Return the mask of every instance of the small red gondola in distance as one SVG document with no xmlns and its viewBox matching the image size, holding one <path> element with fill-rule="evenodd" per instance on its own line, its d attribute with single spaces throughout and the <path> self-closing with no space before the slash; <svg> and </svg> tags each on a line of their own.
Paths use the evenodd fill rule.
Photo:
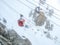
<svg viewBox="0 0 60 45">
<path fill-rule="evenodd" d="M 20 26 L 24 26 L 24 24 L 25 20 L 23 19 L 19 20 L 18 21 L 18 25 Z"/>
<path fill-rule="evenodd" d="M 22 20 L 22 15 L 19 17 L 21 17 L 18 21 L 18 25 L 22 27 L 24 26 L 24 24 L 25 20 L 23 18 Z"/>
</svg>

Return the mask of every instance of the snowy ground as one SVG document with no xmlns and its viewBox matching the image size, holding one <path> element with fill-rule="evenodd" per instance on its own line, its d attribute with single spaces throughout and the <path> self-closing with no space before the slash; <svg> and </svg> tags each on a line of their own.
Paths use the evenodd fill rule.
<svg viewBox="0 0 60 45">
<path fill-rule="evenodd" d="M 35 0 L 35 1 L 32 0 L 28 0 L 34 3 L 35 5 L 31 4 L 25 0 L 21 0 L 19 1 L 19 0 L 0 0 L 0 17 L 4 17 L 7 20 L 7 25 L 6 26 L 7 26 L 7 28 L 12 28 L 15 29 L 15 30 L 20 36 L 26 36 L 31 41 L 32 45 L 60 45 L 60 36 L 59 35 L 60 34 L 60 17 L 59 17 L 60 15 L 54 15 L 59 18 L 58 19 L 54 17 L 53 15 L 52 18 L 50 18 L 48 17 L 48 20 L 50 20 L 54 22 L 51 22 L 52 24 L 54 24 L 54 28 L 53 31 L 51 32 L 52 37 L 54 37 L 56 35 L 58 37 L 58 41 L 56 42 L 55 41 L 45 37 L 45 34 L 43 33 L 43 30 L 46 30 L 44 29 L 44 26 L 41 26 L 41 27 L 36 27 L 32 21 L 31 18 L 27 16 L 29 16 L 29 14 L 32 9 L 34 9 L 36 6 L 35 5 L 39 5 L 37 4 L 38 0 Z M 20 15 L 19 14 L 21 13 L 22 14 L 24 15 L 24 19 L 26 20 L 26 23 L 25 24 L 29 25 L 29 28 L 21 27 L 18 26 L 17 21 L 20 18 Z M 60 6 L 59 6 L 60 1 L 59 0 L 47 0 L 47 3 L 58 9 L 60 9 Z M 60 14 L 60 12 L 55 10 L 55 13 Z M 38 32 L 37 29 L 40 29 Z M 24 4 L 22 4 L 22 1 Z M 26 5 L 23 5 L 26 4 Z M 29 7 L 26 7 L 29 6 Z M 35 2 L 35 1 L 37 1 Z M 26 5 L 28 5 L 26 6 Z"/>
</svg>

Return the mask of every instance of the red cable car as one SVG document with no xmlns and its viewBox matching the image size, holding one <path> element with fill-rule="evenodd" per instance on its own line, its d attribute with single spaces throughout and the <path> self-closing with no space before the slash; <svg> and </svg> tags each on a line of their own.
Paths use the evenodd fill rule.
<svg viewBox="0 0 60 45">
<path fill-rule="evenodd" d="M 24 26 L 24 24 L 25 20 L 23 19 L 19 19 L 18 22 L 19 27 L 20 26 Z"/>
<path fill-rule="evenodd" d="M 24 21 L 23 16 L 24 15 L 20 14 L 20 19 L 18 21 L 18 25 L 22 27 L 24 26 L 25 19 Z"/>
</svg>

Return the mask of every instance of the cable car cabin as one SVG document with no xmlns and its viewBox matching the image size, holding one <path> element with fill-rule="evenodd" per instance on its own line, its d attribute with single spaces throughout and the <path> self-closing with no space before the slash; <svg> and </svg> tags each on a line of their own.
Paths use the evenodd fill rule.
<svg viewBox="0 0 60 45">
<path fill-rule="evenodd" d="M 45 20 L 46 22 L 46 16 L 45 18 L 44 12 L 40 11 L 40 12 L 36 18 L 35 17 L 34 21 L 36 25 L 36 26 L 40 26 L 44 25 Z M 36 13 L 36 15 L 37 15 L 37 14 Z"/>
<path fill-rule="evenodd" d="M 24 26 L 24 24 L 25 20 L 23 19 L 19 19 L 18 21 L 18 25 L 22 27 Z"/>
</svg>

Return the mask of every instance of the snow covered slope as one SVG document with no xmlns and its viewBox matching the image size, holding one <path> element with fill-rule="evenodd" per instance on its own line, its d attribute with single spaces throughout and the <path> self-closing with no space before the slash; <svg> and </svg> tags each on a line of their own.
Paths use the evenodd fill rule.
<svg viewBox="0 0 60 45">
<path fill-rule="evenodd" d="M 44 32 L 46 29 L 45 29 L 45 26 L 35 26 L 35 23 L 33 22 L 31 17 L 29 17 L 29 14 L 32 9 L 35 9 L 36 5 L 40 6 L 37 3 L 37 2 L 40 2 L 37 0 L 34 1 L 33 0 L 28 0 L 34 3 L 35 5 L 31 4 L 25 0 L 0 0 L 0 17 L 4 17 L 7 20 L 7 25 L 6 26 L 7 26 L 7 28 L 12 28 L 15 29 L 16 32 L 21 36 L 26 36 L 31 41 L 32 45 L 60 45 L 60 37 L 59 34 L 60 34 L 60 17 L 59 17 L 60 15 L 56 15 L 54 14 L 51 18 L 49 17 L 46 14 L 47 18 L 50 21 L 51 24 L 53 24 L 55 26 L 53 27 L 53 31 L 51 31 L 49 32 L 51 34 L 51 38 L 47 38 L 46 35 L 44 34 Z M 25 25 L 28 25 L 28 27 L 24 26 L 24 27 L 20 27 L 20 26 L 18 26 L 18 23 L 17 20 L 20 18 L 20 14 L 23 14 L 24 15 L 24 18 L 26 22 L 25 22 Z M 59 6 L 58 3 L 54 0 L 53 1 L 55 1 L 56 3 L 53 2 L 51 0 L 47 0 L 47 3 L 48 3 L 53 6 L 59 9 Z M 60 14 L 59 11 L 56 11 L 53 7 L 55 13 Z M 44 8 L 44 7 L 41 7 Z M 53 16 L 56 16 L 56 17 Z M 50 39 L 53 38 L 53 39 Z M 52 2 L 52 4 L 51 3 Z M 57 4 L 55 5 L 55 4 Z M 58 17 L 56 18 L 56 17 Z M 22 38 L 24 38 L 22 37 Z M 54 37 L 56 37 L 54 38 Z M 50 1 L 51 1 L 51 2 Z M 58 38 L 58 39 L 57 39 Z"/>
</svg>

